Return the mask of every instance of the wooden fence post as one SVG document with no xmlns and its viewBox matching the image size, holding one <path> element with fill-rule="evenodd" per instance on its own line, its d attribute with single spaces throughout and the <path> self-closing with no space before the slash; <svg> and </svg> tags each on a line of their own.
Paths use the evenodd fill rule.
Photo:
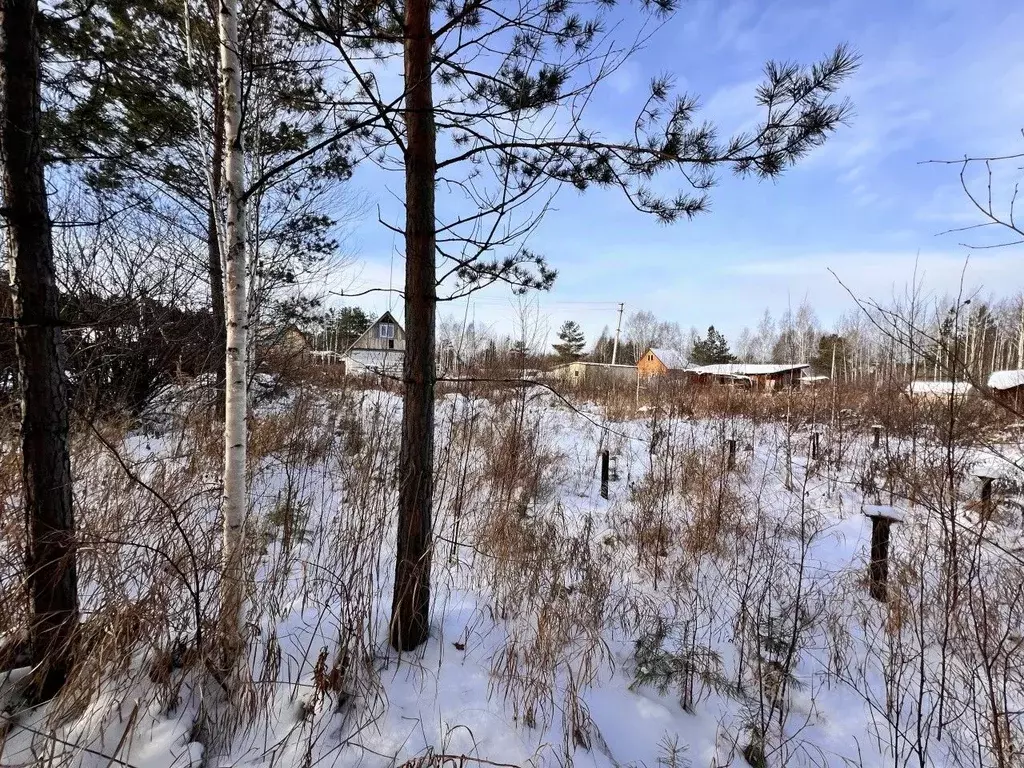
<svg viewBox="0 0 1024 768">
<path fill-rule="evenodd" d="M 877 424 L 872 426 L 873 434 L 873 449 L 880 449 L 880 443 L 882 426 Z"/>
<path fill-rule="evenodd" d="M 601 486 L 600 493 L 602 498 L 607 499 L 609 498 L 609 450 L 603 450 L 601 456 Z"/>
<path fill-rule="evenodd" d="M 975 476 L 982 480 L 980 500 L 981 507 L 980 511 L 981 519 L 985 522 L 989 521 L 994 510 L 994 505 L 992 499 L 992 492 L 994 476 L 986 473 L 979 473 Z"/>
<path fill-rule="evenodd" d="M 815 431 L 810 434 L 810 456 L 812 460 L 817 460 L 819 455 L 819 441 L 820 433 Z"/>
<path fill-rule="evenodd" d="M 737 439 L 729 439 L 727 442 L 728 450 L 727 465 L 727 469 L 730 470 L 734 469 L 736 465 L 737 447 Z"/>
<path fill-rule="evenodd" d="M 871 597 L 881 602 L 886 602 L 888 598 L 888 567 L 890 532 L 890 527 L 893 522 L 902 522 L 903 514 L 891 506 L 871 505 L 865 505 L 862 513 L 872 521 L 869 570 L 870 588 Z"/>
</svg>

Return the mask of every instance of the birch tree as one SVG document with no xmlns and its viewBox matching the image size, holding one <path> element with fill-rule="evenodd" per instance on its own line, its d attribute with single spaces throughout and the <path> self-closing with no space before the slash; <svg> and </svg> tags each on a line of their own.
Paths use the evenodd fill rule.
<svg viewBox="0 0 1024 768">
<path fill-rule="evenodd" d="M 41 110 L 40 15 L 36 0 L 4 0 L 0 5 L 3 50 L 1 71 L 3 116 L 2 139 L 4 200 L 10 274 L 21 397 L 21 431 L 23 498 L 27 531 L 26 585 L 30 602 L 29 637 L 33 665 L 38 669 L 34 698 L 41 700 L 52 698 L 64 684 L 72 666 L 78 617 L 75 529 L 68 437 L 68 404 L 62 363 L 63 351 L 41 136 Z"/>
<path fill-rule="evenodd" d="M 46 119 L 50 160 L 75 188 L 95 196 L 105 210 L 131 209 L 178 228 L 192 241 L 189 260 L 206 273 L 213 334 L 209 335 L 210 367 L 222 377 L 225 369 L 224 234 L 224 108 L 219 73 L 219 4 L 211 0 L 59 0 L 47 27 L 50 77 Z M 241 11 L 239 54 L 243 62 L 243 132 L 248 173 L 248 251 L 250 326 L 304 320 L 319 310 L 325 273 L 344 267 L 343 248 L 335 237 L 338 221 L 351 211 L 354 202 L 342 192 L 351 171 L 351 158 L 343 136 L 336 139 L 344 102 L 327 76 L 328 65 L 314 41 L 269 5 L 255 4 Z M 218 387 L 223 405 L 223 379 Z"/>
<path fill-rule="evenodd" d="M 247 358 L 248 306 L 246 252 L 247 238 L 245 174 L 242 129 L 242 75 L 238 44 L 238 0 L 221 0 L 219 17 L 221 97 L 224 108 L 224 178 L 226 194 L 225 304 L 226 312 L 226 364 L 223 493 L 223 538 L 221 596 L 221 633 L 226 665 L 236 664 L 242 644 L 242 627 L 244 623 L 244 525 L 247 506 L 246 470 L 247 440 Z"/>
</svg>

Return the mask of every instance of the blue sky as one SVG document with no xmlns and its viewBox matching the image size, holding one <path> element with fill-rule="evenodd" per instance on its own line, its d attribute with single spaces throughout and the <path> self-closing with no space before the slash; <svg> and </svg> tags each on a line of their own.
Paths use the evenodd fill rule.
<svg viewBox="0 0 1024 768">
<path fill-rule="evenodd" d="M 853 123 L 780 179 L 771 183 L 725 176 L 713 191 L 710 213 L 667 227 L 641 215 L 614 191 L 562 192 L 530 243 L 560 271 L 555 288 L 538 300 L 553 329 L 566 319 L 578 319 L 591 339 L 606 324 L 614 326 L 616 302 L 625 302 L 627 312 L 645 308 L 663 318 L 703 329 L 713 323 L 729 335 L 755 323 L 766 306 L 776 314 L 808 297 L 825 326 L 853 305 L 829 268 L 860 296 L 883 299 L 910 282 L 916 258 L 928 290 L 937 293 L 956 290 L 968 251 L 959 244 L 967 235 L 940 235 L 943 231 L 978 221 L 960 190 L 957 167 L 921 164 L 925 160 L 1024 152 L 1024 57 L 1019 53 L 1024 26 L 1024 7 L 1010 0 L 965 3 L 960 0 L 858 0 L 758 2 L 754 0 L 690 0 L 625 67 L 618 71 L 594 100 L 588 121 L 610 136 L 630 126 L 635 112 L 629 106 L 654 73 L 675 72 L 679 87 L 701 96 L 702 115 L 725 130 L 741 128 L 757 117 L 752 94 L 766 59 L 782 59 L 808 63 L 845 41 L 862 55 L 862 66 L 843 92 L 855 102 Z M 388 286 L 392 264 L 396 286 L 403 276 L 400 243 L 377 223 L 373 212 L 355 224 L 349 242 L 359 263 L 343 280 L 354 289 Z M 1020 249 L 972 251 L 965 282 L 995 296 L 1014 294 L 1024 286 Z M 515 314 L 504 289 L 494 288 L 478 295 L 470 310 L 479 322 L 510 333 Z M 357 169 L 354 184 L 371 204 L 391 210 L 403 180 L 368 167 Z M 996 180 L 997 199 L 1009 199 L 1010 181 L 1003 173 Z M 388 300 L 380 294 L 359 301 L 370 309 L 387 309 Z M 459 303 L 441 311 L 461 316 L 466 306 Z"/>
</svg>

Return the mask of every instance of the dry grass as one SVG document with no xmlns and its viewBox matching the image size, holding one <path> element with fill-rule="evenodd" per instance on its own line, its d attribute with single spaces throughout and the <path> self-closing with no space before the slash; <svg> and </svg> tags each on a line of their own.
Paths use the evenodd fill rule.
<svg viewBox="0 0 1024 768">
<path fill-rule="evenodd" d="M 738 702 L 744 716 L 721 724 L 736 749 L 776 766 L 798 759 L 801 708 L 827 685 L 850 685 L 879 715 L 878 737 L 900 761 L 940 747 L 951 765 L 1017 765 L 1022 757 L 1022 569 L 992 553 L 984 527 L 970 527 L 971 451 L 990 434 L 981 410 L 926 414 L 893 392 L 763 396 L 735 391 L 692 394 L 667 387 L 637 421 L 634 392 L 610 392 L 602 406 L 609 432 L 537 390 L 452 386 L 438 410 L 435 606 L 443 606 L 448 588 L 470 591 L 480 599 L 480 621 L 500 637 L 489 659 L 492 696 L 519 726 L 545 731 L 557 723 L 562 735 L 550 758 L 569 765 L 578 751 L 599 750 L 603 739 L 586 706 L 586 691 L 614 673 L 640 674 L 636 656 L 646 637 L 682 707 L 694 711 L 715 694 Z M 252 674 L 242 706 L 219 694 L 210 662 L 216 643 L 220 435 L 197 400 L 192 408 L 183 394 L 172 414 L 143 431 L 126 422 L 77 426 L 74 448 L 83 592 L 82 664 L 46 724 L 49 730 L 91 712 L 96 730 L 122 728 L 139 715 L 93 711 L 116 697 L 192 714 L 195 734 L 214 752 L 255 737 L 278 720 L 282 689 L 295 709 L 288 738 L 269 750 L 270 763 L 314 765 L 336 733 L 357 734 L 387 712 L 382 671 L 395 661 L 384 648 L 397 484 L 398 416 L 395 398 L 370 386 L 335 386 L 327 372 L 263 404 L 251 420 L 252 507 L 249 522 L 249 646 Z M 914 504 L 911 522 L 894 534 L 889 601 L 883 608 L 867 600 L 860 570 L 821 575 L 812 563 L 814 548 L 830 534 L 827 510 L 851 499 Z M 19 626 L 25 613 L 19 582 L 21 536 L 16 451 L 0 455 L 0 626 Z M 623 459 L 623 473 L 605 513 L 580 512 L 595 494 L 596 451 L 604 446 Z M 567 448 L 559 429 L 572 418 L 586 447 Z M 867 427 L 885 424 L 884 445 L 872 451 Z M 808 459 L 811 427 L 822 432 L 820 459 Z M 737 465 L 727 466 L 726 440 L 738 440 Z M 53 765 L 74 761 L 71 751 L 50 749 Z M 820 659 L 819 671 L 807 677 L 806 657 Z M 440 746 L 422 764 L 440 764 Z M 720 658 L 715 649 L 729 646 L 734 657 Z"/>
</svg>

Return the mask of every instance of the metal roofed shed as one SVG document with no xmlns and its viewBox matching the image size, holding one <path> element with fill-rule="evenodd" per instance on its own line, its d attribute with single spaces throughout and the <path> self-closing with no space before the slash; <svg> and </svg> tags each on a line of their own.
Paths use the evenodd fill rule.
<svg viewBox="0 0 1024 768">
<path fill-rule="evenodd" d="M 798 389 L 801 384 L 801 372 L 811 366 L 806 363 L 722 363 L 689 368 L 687 374 L 693 383 L 700 385 L 726 384 L 744 382 L 751 388 L 770 392 L 785 389 Z"/>
</svg>

